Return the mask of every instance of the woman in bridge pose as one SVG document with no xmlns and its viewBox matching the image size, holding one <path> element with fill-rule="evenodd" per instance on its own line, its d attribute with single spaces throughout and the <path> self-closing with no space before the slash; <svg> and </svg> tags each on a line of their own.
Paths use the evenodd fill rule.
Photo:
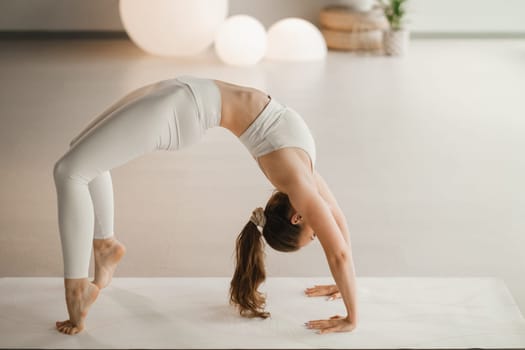
<svg viewBox="0 0 525 350">
<path fill-rule="evenodd" d="M 88 310 L 102 289 L 110 283 L 114 270 L 125 253 L 125 246 L 115 238 L 113 228 L 113 191 L 110 170 L 142 155 L 157 150 L 175 151 L 196 143 L 210 127 L 223 127 L 234 133 L 247 148 L 276 190 L 264 206 L 255 209 L 236 240 L 236 267 L 230 286 L 230 303 L 236 306 L 242 316 L 267 318 L 270 314 L 264 310 L 265 298 L 257 289 L 265 279 L 263 255 L 263 238 L 274 249 L 285 252 L 298 251 L 317 236 L 322 245 L 335 285 L 309 287 L 305 292 L 308 296 L 329 295 L 343 299 L 348 315 L 307 322 L 306 326 L 322 333 L 351 331 L 357 326 L 358 316 L 355 273 L 346 219 L 323 178 L 315 169 L 316 152 L 313 138 L 305 122 L 295 110 L 281 103 L 262 91 L 221 81 L 190 76 L 181 76 L 144 86 L 126 95 L 89 124 L 70 144 L 70 148 L 55 164 L 53 173 L 57 192 L 58 219 L 63 259 L 65 293 L 69 319 L 55 324 L 61 333 L 74 334 L 82 331 Z M 95 275 L 93 281 L 87 280 L 92 246 L 95 259 Z"/>
</svg>

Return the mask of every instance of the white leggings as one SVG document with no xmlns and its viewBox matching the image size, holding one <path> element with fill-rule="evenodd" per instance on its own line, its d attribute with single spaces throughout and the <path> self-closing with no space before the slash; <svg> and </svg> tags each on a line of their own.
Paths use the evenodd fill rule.
<svg viewBox="0 0 525 350">
<path fill-rule="evenodd" d="M 55 163 L 53 176 L 56 184 L 59 229 L 62 248 L 64 271 L 64 278 L 88 278 L 93 238 L 101 239 L 113 236 L 114 220 L 114 209 L 112 179 L 109 170 L 147 153 L 158 150 L 172 151 L 186 147 L 196 142 L 203 136 L 206 129 L 219 124 L 220 120 L 220 93 L 211 80 L 198 80 L 199 84 L 191 85 L 177 79 L 171 79 L 142 87 L 128 94 L 105 111 L 89 125 L 85 129 L 81 134 L 70 143 L 71 148 Z"/>
</svg>

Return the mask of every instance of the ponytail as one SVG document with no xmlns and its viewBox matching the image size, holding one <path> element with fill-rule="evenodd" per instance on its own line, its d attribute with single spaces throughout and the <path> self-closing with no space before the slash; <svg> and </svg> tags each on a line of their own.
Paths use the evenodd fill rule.
<svg viewBox="0 0 525 350">
<path fill-rule="evenodd" d="M 256 289 L 263 283 L 266 277 L 264 262 L 263 240 L 257 226 L 250 220 L 244 227 L 236 240 L 236 268 L 230 286 L 230 304 L 237 306 L 241 316 L 250 318 L 259 317 L 264 319 L 270 316 L 270 313 L 264 311 L 265 301 L 265 295 L 261 293 Z"/>
</svg>

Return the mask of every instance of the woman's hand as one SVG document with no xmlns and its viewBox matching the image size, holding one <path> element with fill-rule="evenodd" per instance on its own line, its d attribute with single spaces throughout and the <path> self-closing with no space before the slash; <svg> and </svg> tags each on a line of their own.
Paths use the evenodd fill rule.
<svg viewBox="0 0 525 350">
<path fill-rule="evenodd" d="M 305 290 L 305 294 L 310 297 L 315 296 L 329 296 L 328 300 L 334 300 L 338 298 L 341 298 L 341 294 L 339 293 L 337 285 L 316 285 L 312 288 L 308 288 Z"/>
<path fill-rule="evenodd" d="M 345 318 L 341 316 L 337 315 L 332 317 L 328 320 L 316 320 L 305 323 L 306 327 L 310 329 L 319 329 L 319 334 L 324 334 L 334 332 L 350 332 L 356 328 L 356 324 L 350 321 L 348 317 Z"/>
</svg>

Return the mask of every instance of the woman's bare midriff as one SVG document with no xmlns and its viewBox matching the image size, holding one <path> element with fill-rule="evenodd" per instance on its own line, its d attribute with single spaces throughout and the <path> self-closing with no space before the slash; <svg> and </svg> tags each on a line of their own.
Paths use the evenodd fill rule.
<svg viewBox="0 0 525 350">
<path fill-rule="evenodd" d="M 255 89 L 215 80 L 216 83 L 221 93 L 221 121 L 220 126 L 228 129 L 238 137 L 250 126 L 270 101 L 270 97 L 262 91 Z M 306 152 L 300 149 L 288 147 L 281 149 L 275 150 L 267 154 L 256 159 L 259 167 L 272 184 L 279 190 L 281 184 L 287 181 L 291 178 L 298 178 L 293 173 L 300 174 L 308 177 L 312 176 L 311 163 Z"/>
<path fill-rule="evenodd" d="M 232 84 L 218 80 L 214 80 L 219 88 L 221 95 L 221 121 L 220 126 L 228 129 L 238 137 L 242 134 L 257 117 L 268 103 L 270 99 L 268 95 L 262 91 L 252 88 Z"/>
</svg>

